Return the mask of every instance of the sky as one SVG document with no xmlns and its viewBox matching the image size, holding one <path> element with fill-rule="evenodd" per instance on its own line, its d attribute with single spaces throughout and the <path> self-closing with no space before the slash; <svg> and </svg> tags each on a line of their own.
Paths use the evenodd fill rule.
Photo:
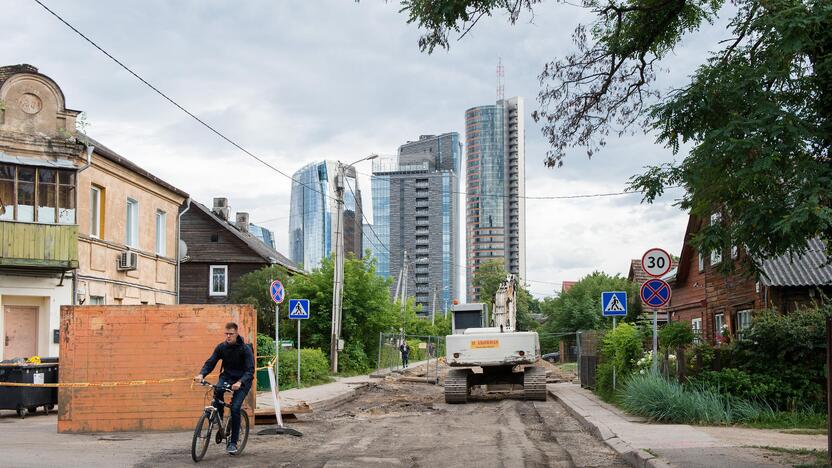
<svg viewBox="0 0 832 468">
<path fill-rule="evenodd" d="M 373 153 L 392 156 L 400 145 L 421 135 L 458 131 L 464 140 L 464 111 L 496 100 L 496 66 L 499 58 L 505 68 L 505 96 L 523 96 L 526 102 L 526 190 L 528 197 L 622 192 L 629 178 L 651 165 L 682 159 L 657 143 L 654 135 L 640 133 L 622 138 L 610 138 L 606 148 L 588 160 L 581 148 L 568 152 L 563 168 L 551 169 L 543 165 L 548 144 L 530 115 L 537 108 L 538 75 L 546 62 L 574 51 L 570 32 L 593 17 L 586 10 L 565 3 L 543 2 L 532 16 L 525 12 L 514 27 L 504 13 L 483 19 L 465 38 L 452 40 L 450 49 L 423 54 L 416 45 L 421 32 L 400 13 L 398 2 L 378 0 L 189 1 L 144 1 L 42 0 L 51 9 L 167 95 L 257 156 L 289 175 L 311 162 L 329 159 L 349 163 Z M 149 89 L 31 0 L 2 0 L 0 65 L 29 63 L 56 81 L 66 95 L 67 107 L 86 112 L 89 135 L 208 206 L 218 196 L 228 197 L 232 211 L 249 211 L 251 221 L 275 231 L 277 249 L 286 255 L 291 179 L 267 168 L 225 142 Z M 555 295 L 563 281 L 574 281 L 596 270 L 626 276 L 631 261 L 652 247 L 661 247 L 679 255 L 688 216 L 673 204 L 683 193 L 675 188 L 652 205 L 642 204 L 639 194 L 605 198 L 526 201 L 527 285 L 536 298 Z M 728 33 L 717 23 L 687 36 L 658 74 L 659 89 L 679 87 Z M 371 218 L 369 177 L 361 175 L 359 182 Z M 370 161 L 356 165 L 359 174 L 371 173 Z"/>
</svg>

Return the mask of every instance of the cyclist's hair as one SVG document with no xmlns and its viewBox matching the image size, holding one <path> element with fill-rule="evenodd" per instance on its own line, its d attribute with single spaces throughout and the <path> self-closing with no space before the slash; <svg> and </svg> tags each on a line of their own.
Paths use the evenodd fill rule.
<svg viewBox="0 0 832 468">
<path fill-rule="evenodd" d="M 236 331 L 238 330 L 238 326 L 236 323 L 232 322 L 228 322 L 225 326 L 225 329 L 233 329 Z"/>
</svg>

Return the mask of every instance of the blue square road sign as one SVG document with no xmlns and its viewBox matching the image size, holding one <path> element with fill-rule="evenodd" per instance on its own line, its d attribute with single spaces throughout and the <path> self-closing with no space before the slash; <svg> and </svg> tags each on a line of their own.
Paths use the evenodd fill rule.
<svg viewBox="0 0 832 468">
<path fill-rule="evenodd" d="M 607 291 L 602 293 L 601 301 L 602 313 L 603 316 L 608 317 L 627 316 L 627 295 L 626 291 Z"/>
<path fill-rule="evenodd" d="M 309 315 L 310 303 L 308 299 L 290 299 L 289 304 L 289 319 L 309 319 L 310 313 Z"/>
</svg>

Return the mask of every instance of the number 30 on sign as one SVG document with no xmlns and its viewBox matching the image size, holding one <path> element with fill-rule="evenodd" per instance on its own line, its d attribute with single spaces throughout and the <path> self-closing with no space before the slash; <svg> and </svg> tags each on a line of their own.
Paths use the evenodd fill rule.
<svg viewBox="0 0 832 468">
<path fill-rule="evenodd" d="M 669 253 L 660 248 L 652 248 L 645 253 L 642 258 L 642 268 L 645 273 L 656 278 L 662 276 L 670 271 L 672 262 Z"/>
</svg>

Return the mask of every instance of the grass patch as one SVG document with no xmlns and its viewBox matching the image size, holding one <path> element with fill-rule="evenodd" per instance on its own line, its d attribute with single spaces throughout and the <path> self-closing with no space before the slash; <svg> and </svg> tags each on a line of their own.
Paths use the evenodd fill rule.
<svg viewBox="0 0 832 468">
<path fill-rule="evenodd" d="M 741 399 L 722 394 L 707 387 L 683 385 L 671 380 L 649 374 L 647 375 L 636 375 L 626 381 L 621 391 L 612 398 L 612 402 L 617 403 L 628 412 L 657 422 L 714 425 L 727 425 L 738 424 L 752 428 L 767 429 L 802 429 L 816 431 L 821 431 L 826 428 L 826 415 L 810 408 L 791 412 L 777 411 L 765 402 L 761 401 Z"/>
<path fill-rule="evenodd" d="M 561 370 L 567 372 L 576 372 L 577 368 L 577 363 L 564 363 L 562 364 L 555 365 Z"/>
<path fill-rule="evenodd" d="M 796 449 L 768 446 L 753 446 L 754 448 L 758 448 L 784 454 L 811 458 L 808 464 L 801 464 L 793 465 L 796 467 L 812 468 L 817 467 L 827 467 L 832 466 L 829 462 L 828 452 L 824 450 L 806 449 Z"/>
<path fill-rule="evenodd" d="M 743 425 L 754 428 L 765 429 L 800 429 L 809 430 L 808 434 L 826 434 L 827 419 L 825 414 L 817 412 L 813 410 L 798 410 L 800 411 L 788 412 L 772 411 L 761 414 L 757 419 L 744 422 Z"/>
</svg>

